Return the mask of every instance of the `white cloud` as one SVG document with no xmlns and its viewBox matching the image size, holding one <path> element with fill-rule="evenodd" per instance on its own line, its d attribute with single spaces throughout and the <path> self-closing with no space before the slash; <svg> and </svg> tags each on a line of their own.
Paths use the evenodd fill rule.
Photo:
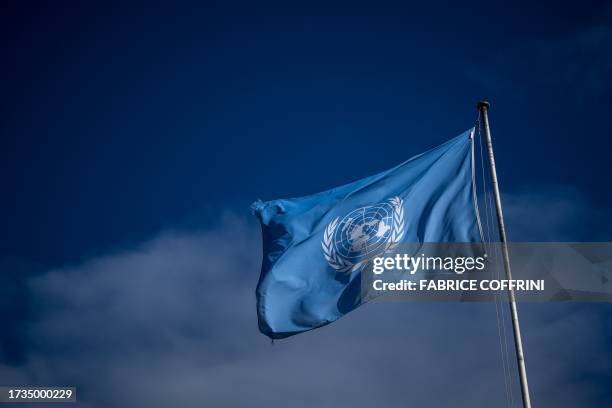
<svg viewBox="0 0 612 408">
<path fill-rule="evenodd" d="M 272 344 L 257 331 L 254 289 L 259 274 L 260 244 L 258 227 L 251 222 L 229 215 L 216 227 L 196 233 L 168 232 L 138 247 L 93 259 L 80 264 L 50 271 L 29 282 L 37 317 L 28 324 L 27 362 L 19 367 L 0 366 L 0 383 L 16 379 L 23 384 L 76 384 L 81 406 L 218 407 L 269 406 L 313 407 L 364 406 L 404 407 L 408 406 L 503 407 L 505 397 L 494 304 L 390 303 L 365 305 L 332 325 Z M 611 359 L 600 326 L 601 308 L 593 307 L 576 311 L 573 306 L 543 306 L 523 308 L 525 343 L 535 403 L 542 406 L 592 406 L 600 386 L 577 381 L 574 374 L 594 373 L 602 378 L 601 365 L 583 357 Z M 514 395 L 518 406 L 518 388 L 514 377 Z M 512 375 L 516 366 L 511 356 Z"/>
</svg>

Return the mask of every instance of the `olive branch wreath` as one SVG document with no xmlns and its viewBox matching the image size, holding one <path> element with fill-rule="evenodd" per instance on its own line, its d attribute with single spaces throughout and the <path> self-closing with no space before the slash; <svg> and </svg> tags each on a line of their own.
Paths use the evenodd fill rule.
<svg viewBox="0 0 612 408">
<path fill-rule="evenodd" d="M 364 260 L 354 263 L 345 259 L 338 255 L 333 245 L 333 238 L 339 222 L 340 217 L 337 217 L 326 227 L 321 244 L 324 256 L 330 266 L 339 272 L 353 272 L 361 267 L 370 260 Z M 388 199 L 394 209 L 393 214 L 393 229 L 389 240 L 387 241 L 384 253 L 392 251 L 400 242 L 405 232 L 404 225 L 404 214 L 403 201 L 400 197 L 396 196 Z"/>
</svg>

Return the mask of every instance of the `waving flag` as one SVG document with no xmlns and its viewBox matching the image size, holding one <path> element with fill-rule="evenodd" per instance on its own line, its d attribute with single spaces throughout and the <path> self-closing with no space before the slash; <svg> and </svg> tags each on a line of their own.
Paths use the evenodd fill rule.
<svg viewBox="0 0 612 408">
<path fill-rule="evenodd" d="M 427 152 L 416 156 L 391 169 L 337 188 L 305 197 L 253 203 L 253 208 L 261 223 L 263 236 L 263 258 L 261 276 L 256 290 L 259 327 L 262 333 L 276 340 L 319 327 L 334 321 L 362 304 L 360 275 L 364 264 L 402 242 L 475 242 L 480 240 L 473 188 L 473 129 Z"/>
</svg>

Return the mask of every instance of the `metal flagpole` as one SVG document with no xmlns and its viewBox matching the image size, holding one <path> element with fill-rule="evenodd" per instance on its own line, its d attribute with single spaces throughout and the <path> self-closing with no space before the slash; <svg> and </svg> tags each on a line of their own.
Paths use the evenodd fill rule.
<svg viewBox="0 0 612 408">
<path fill-rule="evenodd" d="M 491 104 L 487 101 L 482 101 L 477 104 L 478 111 L 482 114 L 486 139 L 494 197 L 495 201 L 498 225 L 505 272 L 508 279 L 512 279 L 506 235 L 500 195 L 497 177 L 491 136 L 488 118 L 488 111 Z M 527 375 L 524 356 L 516 301 L 513 289 L 509 289 L 509 299 L 517 360 L 521 389 L 522 399 L 524 408 L 531 408 L 531 404 L 528 386 Z"/>
</svg>

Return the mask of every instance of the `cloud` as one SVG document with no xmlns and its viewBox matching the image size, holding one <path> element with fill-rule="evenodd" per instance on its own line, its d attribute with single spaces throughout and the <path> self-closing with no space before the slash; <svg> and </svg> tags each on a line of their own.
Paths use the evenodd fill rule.
<svg viewBox="0 0 612 408">
<path fill-rule="evenodd" d="M 535 189 L 526 189 L 522 191 L 503 195 L 503 204 L 508 226 L 508 233 L 510 241 L 595 241 L 594 230 L 591 224 L 596 212 L 584 194 L 574 188 L 563 186 L 546 186 Z M 599 224 L 600 229 L 603 229 L 604 225 Z"/>
<path fill-rule="evenodd" d="M 81 407 L 169 406 L 196 407 L 290 406 L 295 407 L 381 406 L 390 407 L 423 406 L 485 407 L 506 405 L 495 304 L 419 303 L 385 303 L 365 305 L 332 325 L 273 344 L 257 331 L 254 291 L 259 272 L 260 246 L 258 227 L 250 220 L 228 215 L 217 226 L 198 232 L 166 232 L 142 245 L 44 273 L 27 280 L 28 299 L 33 312 L 25 322 L 24 357 L 20 362 L 3 362 L 0 366 L 0 384 L 76 385 Z M 549 407 L 602 406 L 610 379 L 602 362 L 611 361 L 610 334 L 604 327 L 608 306 L 541 305 L 521 307 L 528 366 L 535 404 Z M 519 399 L 514 359 L 510 354 L 515 407 Z M 505 328 L 511 335 L 506 313 Z"/>
</svg>

